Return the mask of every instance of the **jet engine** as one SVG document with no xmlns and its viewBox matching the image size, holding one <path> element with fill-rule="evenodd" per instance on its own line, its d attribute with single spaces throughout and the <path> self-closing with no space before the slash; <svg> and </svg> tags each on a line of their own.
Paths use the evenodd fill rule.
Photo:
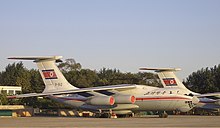
<svg viewBox="0 0 220 128">
<path fill-rule="evenodd" d="M 115 103 L 118 104 L 131 104 L 135 103 L 136 99 L 133 95 L 116 95 L 114 96 L 115 100 Z"/>
<path fill-rule="evenodd" d="M 115 101 L 114 97 L 110 96 L 97 96 L 93 97 L 87 100 L 86 103 L 92 105 L 112 105 L 116 102 Z"/>
</svg>

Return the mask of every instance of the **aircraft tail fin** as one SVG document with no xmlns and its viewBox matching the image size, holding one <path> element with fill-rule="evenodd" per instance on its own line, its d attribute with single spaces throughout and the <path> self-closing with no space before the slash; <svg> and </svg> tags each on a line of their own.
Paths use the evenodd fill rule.
<svg viewBox="0 0 220 128">
<path fill-rule="evenodd" d="M 11 57 L 7 59 L 11 59 L 26 60 L 32 60 L 36 63 L 42 78 L 45 85 L 45 89 L 44 89 L 43 93 L 47 92 L 51 92 L 62 91 L 73 89 L 77 89 L 77 88 L 73 86 L 68 82 L 59 69 L 56 64 L 56 62 L 62 62 L 61 60 L 62 56 L 45 56 L 41 57 L 33 56 L 25 56 L 23 57 Z"/>
<path fill-rule="evenodd" d="M 146 68 L 142 67 L 144 68 L 138 68 L 141 70 L 152 70 L 158 73 L 159 79 L 160 79 L 162 84 L 164 88 L 173 88 L 178 87 L 183 89 L 187 89 L 188 90 L 183 84 L 177 77 L 174 72 L 182 70 L 179 68 Z"/>
</svg>

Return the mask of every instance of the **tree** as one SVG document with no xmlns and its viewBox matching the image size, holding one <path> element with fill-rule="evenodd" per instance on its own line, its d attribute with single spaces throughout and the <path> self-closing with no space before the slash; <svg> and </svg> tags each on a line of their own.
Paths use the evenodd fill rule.
<svg viewBox="0 0 220 128">
<path fill-rule="evenodd" d="M 162 87 L 162 84 L 157 74 L 153 73 L 145 72 L 139 72 L 138 74 L 137 72 L 137 76 L 139 79 L 139 83 L 138 84 L 148 85 L 151 86 Z"/>
<path fill-rule="evenodd" d="M 5 93 L 1 93 L 0 96 L 0 105 L 7 105 L 8 104 L 8 100 L 6 96 L 8 95 Z"/>
<path fill-rule="evenodd" d="M 5 71 L 1 72 L 1 78 L 0 76 L 1 80 L 0 81 L 1 85 L 15 85 L 17 80 L 17 77 L 20 76 L 21 76 L 21 72 L 25 71 L 24 70 L 23 63 L 21 62 L 19 63 L 15 64 L 17 63 L 10 64 L 6 66 Z"/>
<path fill-rule="evenodd" d="M 88 69 L 81 69 L 80 71 L 72 70 L 74 71 L 65 72 L 64 74 L 67 80 L 73 85 L 77 87 L 81 87 L 79 88 L 86 87 L 90 87 L 97 86 L 97 84 L 99 80 L 98 76 L 97 76 L 96 72 Z"/>
<path fill-rule="evenodd" d="M 119 70 L 115 69 L 108 69 L 104 68 L 100 70 L 97 74 L 100 80 L 100 83 L 103 85 L 110 85 L 119 84 L 123 84 L 122 79 L 122 74 Z M 101 83 L 102 82 L 104 83 Z"/>
<path fill-rule="evenodd" d="M 212 67 L 214 68 L 208 68 L 208 67 L 204 69 L 203 67 L 202 69 L 195 72 L 194 72 L 188 76 L 186 81 L 184 83 L 189 86 L 187 87 L 196 92 L 204 93 L 215 92 L 216 92 L 220 90 L 220 79 L 219 81 L 220 75 L 220 65 L 216 66 Z"/>
<path fill-rule="evenodd" d="M 5 85 L 9 86 L 14 85 L 21 86 L 22 88 L 22 92 L 24 93 L 28 93 L 32 91 L 31 87 L 30 78 L 30 74 L 28 69 L 24 68 L 23 63 L 22 62 L 10 64 L 6 67 L 5 72 L 4 70 L 1 74 L 1 75 L 0 79 L 1 78 L 0 82 L 1 85 Z"/>
<path fill-rule="evenodd" d="M 66 59 L 65 62 L 60 63 L 58 66 L 60 70 L 66 72 L 76 70 L 80 70 L 81 68 L 81 64 L 76 62 L 74 59 Z"/>
<path fill-rule="evenodd" d="M 30 77 L 30 81 L 31 87 L 33 92 L 39 93 L 43 92 L 43 91 L 45 87 L 45 86 L 42 79 L 40 74 L 38 70 L 32 69 L 29 71 L 31 75 Z"/>
</svg>

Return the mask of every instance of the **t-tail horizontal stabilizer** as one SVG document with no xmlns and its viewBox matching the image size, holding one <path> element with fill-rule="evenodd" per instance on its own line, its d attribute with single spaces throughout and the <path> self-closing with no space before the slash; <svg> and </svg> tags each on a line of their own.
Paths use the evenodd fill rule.
<svg viewBox="0 0 220 128">
<path fill-rule="evenodd" d="M 45 89 L 44 89 L 43 93 L 54 92 L 63 91 L 68 90 L 77 89 L 77 88 L 71 85 L 66 79 L 55 63 L 56 62 L 60 62 L 62 57 L 63 56 L 20 56 L 18 57 L 10 57 L 7 59 L 25 60 L 32 60 L 36 63 L 40 73 L 45 85 Z"/>
<path fill-rule="evenodd" d="M 8 59 L 25 60 L 33 60 L 35 62 L 44 61 L 55 60 L 57 62 L 62 62 L 61 58 L 63 57 L 61 56 L 18 56 L 16 57 L 9 57 Z"/>
<path fill-rule="evenodd" d="M 187 89 L 188 90 L 177 77 L 174 72 L 182 70 L 179 68 L 150 68 L 142 67 L 138 69 L 143 70 L 152 70 L 156 72 L 157 72 L 158 75 L 164 88 L 178 87 L 183 89 Z"/>
<path fill-rule="evenodd" d="M 156 72 L 160 72 L 171 71 L 179 71 L 182 69 L 178 68 L 148 68 L 142 67 L 138 69 L 141 70 L 152 70 Z"/>
</svg>

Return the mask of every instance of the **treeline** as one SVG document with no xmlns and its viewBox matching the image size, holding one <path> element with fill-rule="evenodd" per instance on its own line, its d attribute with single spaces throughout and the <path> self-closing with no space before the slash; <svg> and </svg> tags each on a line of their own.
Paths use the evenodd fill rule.
<svg viewBox="0 0 220 128">
<path fill-rule="evenodd" d="M 216 66 L 209 68 L 203 68 L 189 75 L 184 83 L 184 84 L 188 86 L 188 88 L 196 92 L 203 93 L 215 92 L 219 92 L 220 90 L 220 64 L 217 66 Z"/>
<path fill-rule="evenodd" d="M 153 86 L 162 87 L 157 75 L 153 73 L 142 72 L 134 73 L 124 73 L 117 69 L 111 69 L 103 68 L 98 71 L 87 69 L 83 69 L 80 63 L 78 63 L 73 59 L 68 59 L 63 62 L 59 63 L 58 62 L 58 66 L 68 81 L 73 85 L 80 88 L 89 87 L 109 85 L 124 84 L 139 84 Z M 30 69 L 25 68 L 22 62 L 17 63 L 9 64 L 5 67 L 5 71 L 0 72 L 0 86 L 22 86 L 22 93 L 39 93 L 43 91 L 45 87 L 42 79 L 38 70 L 34 69 Z M 211 68 L 207 68 L 199 70 L 196 72 L 194 72 L 183 82 L 190 90 L 201 93 L 215 92 L 220 91 L 220 65 Z M 8 100 L 5 93 L 1 93 L 0 100 L 1 104 L 23 104 L 35 107 L 45 108 L 64 107 L 63 105 L 44 98 L 45 99 L 35 97 L 19 99 L 17 100 Z"/>
<path fill-rule="evenodd" d="M 85 87 L 90 87 L 107 85 L 126 84 L 141 84 L 155 86 L 160 86 L 160 81 L 158 81 L 158 77 L 156 74 L 144 72 L 132 73 L 123 73 L 116 69 L 109 69 L 103 68 L 98 71 L 96 71 L 88 69 L 82 69 L 80 64 L 75 62 L 73 59 L 67 59 L 64 63 L 60 63 L 58 66 L 61 70 L 68 81 L 73 85 L 80 88 Z"/>
<path fill-rule="evenodd" d="M 63 62 L 59 63 L 58 62 L 58 66 L 68 81 L 73 85 L 80 88 L 89 87 L 109 85 L 122 84 L 141 84 L 155 86 L 161 86 L 160 82 L 157 75 L 152 73 L 143 72 L 133 73 L 123 73 L 119 70 L 115 69 L 109 69 L 103 68 L 98 71 L 87 69 L 83 69 L 80 63 L 76 63 L 74 59 L 68 59 Z M 39 93 L 43 91 L 45 87 L 42 79 L 38 70 L 34 69 L 30 69 L 25 68 L 22 62 L 18 62 L 20 63 L 15 63 L 7 65 L 4 71 L 0 72 L 0 85 L 9 86 L 22 86 L 22 93 Z M 36 97 L 26 98 L 15 100 L 9 100 L 5 98 L 5 94 L 1 94 L 0 100 L 2 104 L 23 104 L 31 106 L 44 108 L 57 107 L 63 107 L 61 104 L 53 102 L 53 101 L 45 99 L 40 99 Z"/>
</svg>

